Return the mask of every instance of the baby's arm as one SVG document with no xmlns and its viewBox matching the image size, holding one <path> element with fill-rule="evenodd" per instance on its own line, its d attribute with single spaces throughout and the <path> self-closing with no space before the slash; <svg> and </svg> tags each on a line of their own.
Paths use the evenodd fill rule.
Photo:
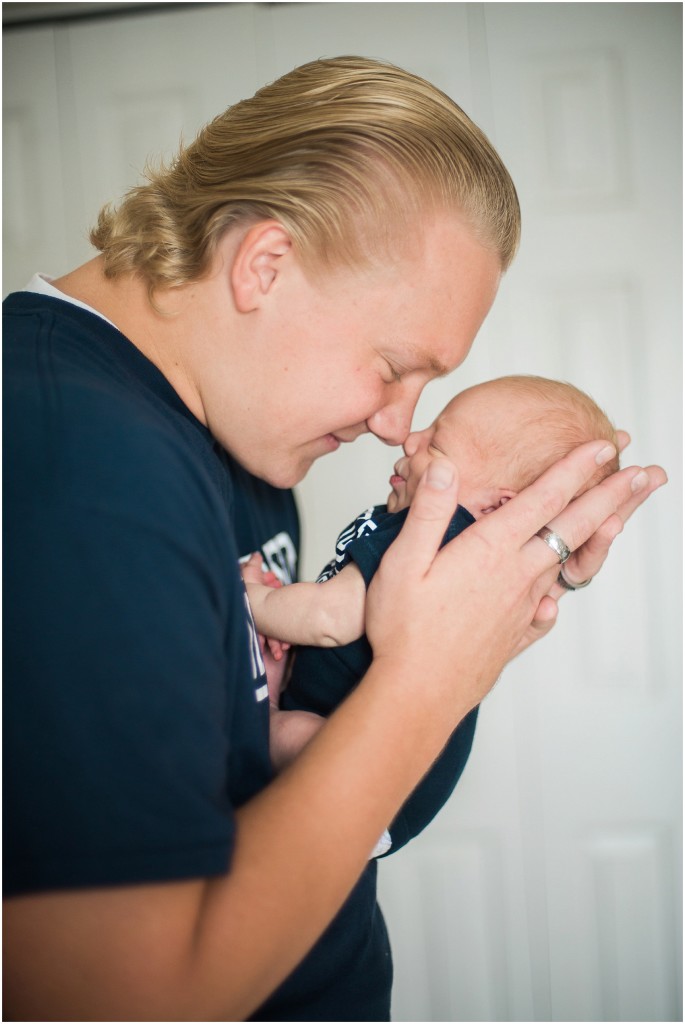
<svg viewBox="0 0 685 1024">
<path fill-rule="evenodd" d="M 270 736 L 269 740 L 271 760 L 276 771 L 280 771 L 292 762 L 323 725 L 325 719 L 315 713 L 301 710 L 284 711 L 272 708 L 270 716 Z"/>
<path fill-rule="evenodd" d="M 341 646 L 359 638 L 364 632 L 364 623 L 366 588 L 362 574 L 355 564 L 350 562 L 339 573 L 322 583 L 296 583 L 276 589 L 246 579 L 246 588 L 257 630 L 268 637 L 276 637 L 289 643 L 326 647 Z"/>
</svg>

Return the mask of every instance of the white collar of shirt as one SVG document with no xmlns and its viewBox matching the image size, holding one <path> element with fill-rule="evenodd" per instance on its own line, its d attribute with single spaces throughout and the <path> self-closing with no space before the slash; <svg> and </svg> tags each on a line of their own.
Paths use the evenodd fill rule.
<svg viewBox="0 0 685 1024">
<path fill-rule="evenodd" d="M 117 327 L 111 321 L 96 309 L 83 302 L 65 294 L 58 289 L 51 283 L 53 279 L 43 274 L 37 273 L 31 279 L 25 287 L 21 290 L 50 296 L 72 304 L 88 311 L 96 315 L 114 327 Z"/>
</svg>

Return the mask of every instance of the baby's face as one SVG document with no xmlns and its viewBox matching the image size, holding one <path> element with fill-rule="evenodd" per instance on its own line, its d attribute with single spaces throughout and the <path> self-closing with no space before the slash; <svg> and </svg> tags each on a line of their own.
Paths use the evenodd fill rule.
<svg viewBox="0 0 685 1024">
<path fill-rule="evenodd" d="M 410 434 L 404 444 L 404 455 L 397 462 L 389 482 L 392 489 L 386 502 L 389 512 L 396 512 L 408 507 L 412 500 L 418 483 L 428 465 L 433 459 L 446 458 L 456 465 L 459 471 L 459 502 L 477 518 L 497 505 L 484 476 L 484 468 L 480 462 L 470 439 L 477 430 L 480 416 L 487 414 L 482 395 L 468 391 L 456 396 L 430 426 L 424 430 Z"/>
</svg>

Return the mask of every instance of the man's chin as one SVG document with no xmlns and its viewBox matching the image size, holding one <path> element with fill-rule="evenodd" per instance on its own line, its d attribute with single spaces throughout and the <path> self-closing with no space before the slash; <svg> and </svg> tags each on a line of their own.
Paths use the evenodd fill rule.
<svg viewBox="0 0 685 1024">
<path fill-rule="evenodd" d="M 243 468 L 259 479 L 278 489 L 290 489 L 303 480 L 312 464 L 303 465 L 299 464 L 295 465 L 251 464 L 246 460 L 242 463 Z"/>
<path fill-rule="evenodd" d="M 312 462 L 305 466 L 292 467 L 288 469 L 280 470 L 269 474 L 265 479 L 273 486 L 280 489 L 291 489 L 304 480 L 311 467 Z"/>
<path fill-rule="evenodd" d="M 336 449 L 328 445 L 322 451 L 320 444 L 316 449 L 307 451 L 291 452 L 289 458 L 285 456 L 276 464 L 274 459 L 269 459 L 266 465 L 243 465 L 254 475 L 275 487 L 281 489 L 290 489 L 302 482 L 309 472 L 315 462 Z"/>
</svg>

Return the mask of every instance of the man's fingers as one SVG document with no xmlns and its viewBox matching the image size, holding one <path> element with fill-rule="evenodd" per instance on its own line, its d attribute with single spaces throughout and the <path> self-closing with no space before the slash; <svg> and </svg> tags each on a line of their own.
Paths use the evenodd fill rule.
<svg viewBox="0 0 685 1024">
<path fill-rule="evenodd" d="M 644 471 L 647 475 L 647 483 L 641 490 L 632 493 L 629 498 L 617 511 L 624 523 L 628 520 L 634 511 L 656 490 L 668 482 L 668 478 L 666 473 L 662 467 L 657 465 L 653 465 L 645 467 Z"/>
<path fill-rule="evenodd" d="M 624 430 L 617 430 L 616 433 L 618 452 L 622 453 L 632 441 L 630 434 Z"/>
<path fill-rule="evenodd" d="M 612 543 L 622 531 L 624 526 L 623 519 L 617 514 L 613 514 L 599 528 L 571 557 L 564 567 L 564 575 L 570 583 L 578 585 L 591 578 L 598 573 L 607 557 Z"/>
<path fill-rule="evenodd" d="M 646 483 L 636 491 L 632 491 L 626 502 L 620 505 L 616 512 L 609 516 L 600 526 L 574 553 L 564 568 L 564 572 L 571 583 L 580 583 L 596 575 L 601 568 L 607 556 L 612 543 L 622 531 L 625 523 L 636 509 L 657 489 L 668 481 L 666 474 L 660 466 L 649 466 L 643 471 L 646 476 Z"/>
<path fill-rule="evenodd" d="M 554 530 L 562 536 L 573 552 L 591 538 L 614 514 L 619 516 L 624 523 L 633 511 L 664 481 L 665 475 L 659 467 L 653 467 L 649 470 L 633 466 L 620 471 L 607 478 L 572 502 L 561 514 L 548 524 Z"/>
<path fill-rule="evenodd" d="M 560 514 L 549 521 L 546 525 L 563 540 L 572 553 L 582 546 L 621 507 L 629 501 L 631 495 L 644 488 L 647 483 L 647 476 L 640 467 L 630 467 L 612 475 L 574 500 Z M 528 543 L 528 548 L 533 545 L 544 566 L 548 561 L 539 538 L 534 535 Z M 550 549 L 548 555 L 553 557 L 556 553 Z"/>
<path fill-rule="evenodd" d="M 512 659 L 521 653 L 528 647 L 549 633 L 556 623 L 558 614 L 558 606 L 556 600 L 547 595 L 542 598 L 534 618 L 526 631 L 512 652 Z"/>
<path fill-rule="evenodd" d="M 518 494 L 499 509 L 487 516 L 486 528 L 492 540 L 504 542 L 508 537 L 522 546 L 542 528 L 561 513 L 578 492 L 582 490 L 597 471 L 597 467 L 603 465 L 616 455 L 616 449 L 605 441 L 593 441 L 580 446 L 554 464 L 533 483 Z M 604 518 L 615 510 L 610 508 Z"/>
</svg>

